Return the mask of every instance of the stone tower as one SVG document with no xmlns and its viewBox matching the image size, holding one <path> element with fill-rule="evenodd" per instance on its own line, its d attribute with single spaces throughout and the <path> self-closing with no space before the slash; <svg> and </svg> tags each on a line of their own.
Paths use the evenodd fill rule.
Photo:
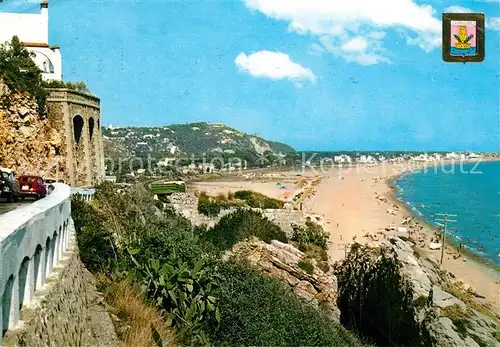
<svg viewBox="0 0 500 347">
<path fill-rule="evenodd" d="M 93 186 L 101 182 L 104 178 L 105 171 L 104 164 L 103 142 L 102 137 L 100 117 L 100 101 L 97 97 L 69 89 L 52 88 L 48 89 L 49 95 L 47 99 L 47 107 L 52 118 L 58 130 L 62 133 L 64 153 L 63 154 L 66 160 L 66 170 L 65 174 L 67 183 L 74 187 L 89 186 Z"/>
</svg>

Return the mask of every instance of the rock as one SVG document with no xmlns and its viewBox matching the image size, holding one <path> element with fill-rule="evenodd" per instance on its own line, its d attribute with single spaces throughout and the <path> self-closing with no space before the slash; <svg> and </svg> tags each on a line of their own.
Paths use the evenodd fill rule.
<svg viewBox="0 0 500 347">
<path fill-rule="evenodd" d="M 426 325 L 432 338 L 436 340 L 436 346 L 452 347 L 485 346 L 500 346 L 499 341 L 495 338 L 500 321 L 479 312 L 465 302 L 443 289 L 447 285 L 452 285 L 452 276 L 441 269 L 437 261 L 432 258 L 420 256 L 416 257 L 413 249 L 405 242 L 397 237 L 393 237 L 385 245 L 392 248 L 396 253 L 401 266 L 401 273 L 413 284 L 414 300 L 428 297 L 431 287 L 433 295 L 433 305 L 431 309 L 435 314 Z M 426 308 L 419 307 L 417 310 L 415 319 L 421 322 L 424 317 Z M 459 326 L 455 325 L 454 321 L 458 322 Z"/>
<path fill-rule="evenodd" d="M 466 347 L 465 341 L 462 339 L 456 331 L 456 328 L 453 323 L 449 318 L 445 317 L 440 317 L 437 323 L 433 329 L 440 332 L 438 336 L 440 337 L 438 344 L 441 347 Z"/>
<path fill-rule="evenodd" d="M 231 252 L 232 256 L 247 261 L 261 269 L 266 273 L 271 276 L 278 279 L 290 287 L 294 293 L 305 301 L 326 312 L 333 318 L 338 321 L 340 317 L 340 312 L 336 306 L 337 294 L 337 280 L 331 269 L 325 273 L 316 266 L 316 261 L 312 259 L 307 259 L 313 266 L 313 270 L 311 274 L 298 267 L 298 263 L 305 258 L 305 254 L 291 245 L 274 240 L 269 244 L 256 239 L 250 239 L 250 240 L 236 244 Z"/>
<path fill-rule="evenodd" d="M 303 298 L 308 302 L 312 301 L 318 293 L 314 288 L 314 287 L 310 282 L 303 280 L 302 280 L 298 282 L 294 288 L 294 292 L 299 296 Z"/>
<path fill-rule="evenodd" d="M 434 250 L 439 250 L 441 247 L 442 246 L 441 243 L 435 243 L 431 242 L 429 245 L 429 249 Z"/>
<path fill-rule="evenodd" d="M 440 286 L 434 284 L 433 289 L 433 301 L 435 305 L 441 308 L 449 307 L 450 306 L 457 305 L 463 310 L 467 309 L 465 303 L 452 295 L 442 290 Z"/>
<path fill-rule="evenodd" d="M 23 117 L 27 115 L 30 111 L 27 107 L 23 106 L 21 107 L 20 107 L 18 111 L 19 115 Z"/>
</svg>

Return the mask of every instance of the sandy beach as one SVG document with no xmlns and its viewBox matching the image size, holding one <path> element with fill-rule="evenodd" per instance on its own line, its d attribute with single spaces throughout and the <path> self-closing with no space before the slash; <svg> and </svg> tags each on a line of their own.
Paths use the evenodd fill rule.
<svg viewBox="0 0 500 347">
<path fill-rule="evenodd" d="M 324 229 L 330 233 L 329 248 L 329 255 L 332 261 L 341 260 L 352 243 L 357 242 L 363 244 L 381 240 L 391 233 L 399 234 L 396 230 L 386 230 L 390 227 L 401 227 L 411 230 L 413 238 L 418 239 L 417 245 L 420 251 L 439 261 L 441 250 L 430 250 L 428 246 L 435 233 L 430 226 L 419 220 L 408 210 L 404 204 L 394 199 L 394 191 L 391 185 L 391 179 L 404 172 L 408 171 L 409 167 L 391 164 L 382 164 L 368 167 L 360 166 L 328 169 L 321 172 L 283 172 L 265 177 L 233 177 L 227 180 L 207 182 L 197 182 L 190 186 L 190 190 L 204 190 L 213 195 L 244 189 L 254 190 L 275 198 L 286 199 L 302 189 L 303 210 L 323 215 Z M 491 267 L 464 255 L 457 257 L 458 253 L 455 247 L 447 246 L 443 262 L 443 268 L 454 274 L 458 280 L 471 287 L 493 305 L 495 311 L 500 313 L 500 272 Z M 399 233 L 404 236 L 409 234 L 405 232 Z"/>
</svg>

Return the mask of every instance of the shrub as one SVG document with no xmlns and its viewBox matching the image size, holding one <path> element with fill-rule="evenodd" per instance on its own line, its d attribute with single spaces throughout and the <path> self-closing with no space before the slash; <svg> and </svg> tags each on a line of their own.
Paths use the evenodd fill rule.
<svg viewBox="0 0 500 347">
<path fill-rule="evenodd" d="M 363 336 L 380 345 L 400 345 L 425 346 L 430 345 L 428 333 L 415 319 L 415 310 L 413 302 L 413 289 L 410 282 L 401 275 L 400 268 L 396 255 L 392 249 L 381 248 L 378 252 L 365 246 L 355 245 L 351 250 L 343 262 L 335 264 L 334 271 L 338 280 L 339 294 L 338 305 L 341 311 L 341 322 L 348 328 L 355 329 Z"/>
<path fill-rule="evenodd" d="M 121 267 L 130 270 L 133 277 L 139 280 L 146 289 L 147 296 L 155 301 L 156 306 L 164 311 L 167 325 L 171 325 L 177 328 L 184 339 L 192 344 L 210 344 L 201 327 L 203 321 L 210 318 L 217 322 L 220 321 L 220 313 L 217 307 L 217 298 L 211 295 L 219 282 L 218 278 L 217 269 L 207 266 L 203 260 L 198 260 L 194 267 L 190 267 L 187 263 L 177 260 L 173 253 L 168 261 L 162 262 L 149 256 L 149 261 L 144 264 L 138 263 L 132 255 L 129 262 L 122 262 Z"/>
<path fill-rule="evenodd" d="M 205 215 L 210 217 L 217 216 L 218 216 L 220 212 L 222 209 L 221 205 L 216 202 L 212 201 L 210 197 L 205 194 L 201 194 L 198 198 L 198 212 Z"/>
<path fill-rule="evenodd" d="M 80 253 L 80 258 L 90 272 L 95 273 L 99 271 L 109 271 L 108 267 L 109 259 L 115 259 L 117 255 L 115 251 L 116 247 L 113 236 L 106 229 L 97 211 L 90 205 L 75 197 L 71 202 L 71 210 L 76 232 L 76 236 Z"/>
<path fill-rule="evenodd" d="M 211 217 L 219 215 L 222 209 L 228 209 L 232 207 L 241 207 L 245 205 L 243 203 L 234 199 L 234 195 L 229 195 L 229 193 L 227 197 L 223 194 L 213 197 L 208 196 L 205 192 L 201 192 L 198 197 L 198 212 Z"/>
<path fill-rule="evenodd" d="M 286 234 L 276 225 L 260 213 L 255 211 L 241 209 L 225 216 L 221 218 L 219 222 L 214 227 L 209 229 L 204 233 L 203 238 L 205 241 L 210 243 L 219 250 L 226 250 L 231 249 L 237 243 L 251 236 L 255 236 L 268 243 L 272 240 L 277 240 L 283 242 L 287 242 Z"/>
<path fill-rule="evenodd" d="M 320 262 L 318 263 L 317 264 L 318 268 L 319 268 L 325 273 L 327 273 L 330 269 L 330 267 L 327 262 Z"/>
<path fill-rule="evenodd" d="M 183 220 L 177 220 L 175 216 L 171 220 L 152 224 L 136 235 L 136 237 L 128 244 L 131 249 L 137 250 L 136 258 L 139 263 L 147 263 L 151 257 L 161 261 L 168 260 L 171 255 L 175 254 L 176 258 L 191 265 L 193 265 L 202 257 L 203 251 L 195 235 L 191 230 L 191 226 L 182 225 Z"/>
<path fill-rule="evenodd" d="M 82 81 L 78 82 L 67 82 L 52 80 L 48 81 L 45 81 L 42 83 L 45 88 L 62 88 L 71 89 L 82 93 L 91 94 L 85 82 Z"/>
<path fill-rule="evenodd" d="M 314 245 L 318 246 L 323 249 L 326 248 L 329 235 L 328 233 L 324 231 L 321 225 L 315 223 L 311 221 L 309 216 L 304 227 L 296 225 L 293 225 L 293 231 L 291 240 L 298 244 L 299 248 L 307 248 L 306 245 Z"/>
<path fill-rule="evenodd" d="M 215 295 L 219 298 L 219 308 L 221 316 L 220 324 L 212 318 L 204 322 L 203 327 L 213 345 L 246 346 L 298 346 L 302 345 L 313 346 L 359 346 L 359 342 L 347 331 L 328 317 L 311 306 L 305 304 L 291 292 L 289 288 L 273 278 L 262 275 L 259 271 L 241 264 L 224 263 L 220 268 L 221 281 Z"/>
<path fill-rule="evenodd" d="M 299 269 L 300 268 L 312 276 L 314 268 L 313 264 L 306 260 L 300 260 L 297 265 L 298 265 Z"/>
<path fill-rule="evenodd" d="M 256 208 L 269 209 L 282 209 L 284 205 L 283 201 L 271 198 L 268 197 L 260 193 L 246 190 L 241 191 L 237 191 L 233 196 L 237 199 L 244 200 L 248 206 Z"/>
</svg>

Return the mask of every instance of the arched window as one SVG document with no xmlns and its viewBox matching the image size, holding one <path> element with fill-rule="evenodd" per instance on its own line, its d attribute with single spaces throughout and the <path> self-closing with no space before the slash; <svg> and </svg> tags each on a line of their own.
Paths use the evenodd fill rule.
<svg viewBox="0 0 500 347">
<path fill-rule="evenodd" d="M 79 115 L 78 115 L 73 118 L 74 139 L 77 144 L 78 144 L 81 137 L 83 128 L 84 122 L 83 118 Z"/>
<path fill-rule="evenodd" d="M 37 64 L 44 74 L 45 73 L 54 73 L 54 66 L 52 62 L 47 55 L 39 51 L 35 51 L 35 58 L 37 62 Z"/>
<path fill-rule="evenodd" d="M 89 120 L 89 128 L 90 140 L 92 140 L 94 129 L 94 119 L 91 117 Z"/>
<path fill-rule="evenodd" d="M 23 305 L 24 301 L 25 298 L 29 298 L 29 295 L 26 295 L 25 291 L 30 289 L 28 285 L 28 289 L 26 285 L 28 280 L 28 270 L 30 258 L 26 257 L 22 260 L 21 266 L 19 272 L 18 281 L 19 281 L 18 285 L 19 291 L 18 293 L 19 297 L 19 309 L 21 309 Z"/>
</svg>

